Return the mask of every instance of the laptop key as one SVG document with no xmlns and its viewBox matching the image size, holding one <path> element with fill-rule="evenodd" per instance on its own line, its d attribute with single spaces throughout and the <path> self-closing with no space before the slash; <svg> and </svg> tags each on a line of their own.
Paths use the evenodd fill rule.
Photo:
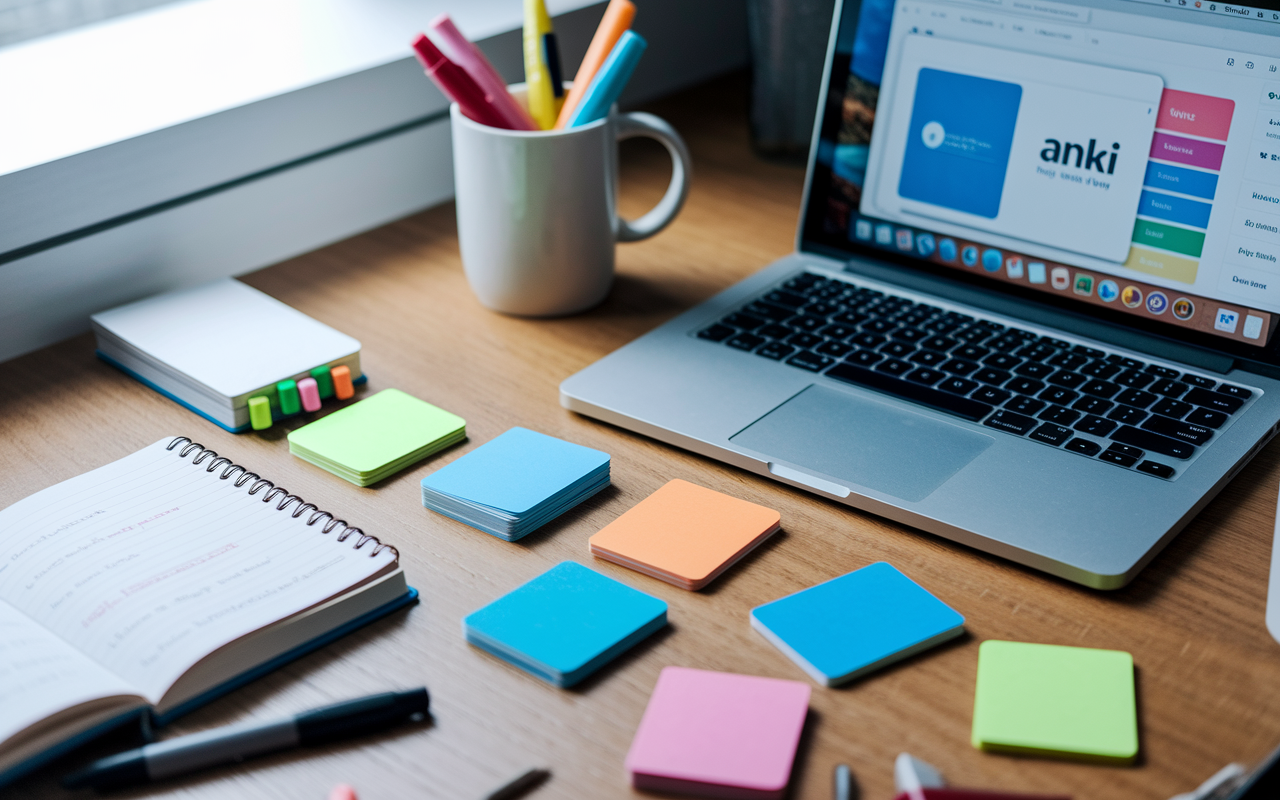
<svg viewBox="0 0 1280 800">
<path fill-rule="evenodd" d="M 717 323 L 698 332 L 696 337 L 715 342 L 720 342 L 734 335 L 738 331 L 725 325 Z"/>
<path fill-rule="evenodd" d="M 968 344 L 951 351 L 953 357 L 965 359 L 972 361 L 979 361 L 991 352 L 987 349 L 976 345 Z"/>
<path fill-rule="evenodd" d="M 987 366 L 1003 370 L 1010 370 L 1022 363 L 1022 359 L 1007 353 L 1000 352 L 996 352 L 983 359 L 983 364 Z"/>
<path fill-rule="evenodd" d="M 856 349 L 851 345 L 837 341 L 828 341 L 815 348 L 815 352 L 826 356 L 830 356 L 834 358 L 842 358 Z"/>
<path fill-rule="evenodd" d="M 1132 388 L 1142 389 L 1151 383 L 1156 380 L 1156 376 L 1131 369 L 1121 373 L 1112 380 L 1117 383 Z"/>
<path fill-rule="evenodd" d="M 1008 400 L 1012 395 L 1008 392 L 988 386 L 982 386 L 971 394 L 971 398 L 980 402 L 995 405 L 1001 404 Z"/>
<path fill-rule="evenodd" d="M 1117 423 L 1095 415 L 1087 415 L 1073 426 L 1078 431 L 1102 437 L 1106 436 L 1117 427 Z"/>
<path fill-rule="evenodd" d="M 1043 389 L 1045 385 L 1043 382 L 1025 377 L 1018 376 L 1004 384 L 1005 388 L 1016 393 L 1027 395 L 1034 395 Z"/>
<path fill-rule="evenodd" d="M 1157 365 L 1152 364 L 1146 367 L 1144 371 L 1166 379 L 1177 379 L 1181 373 L 1175 370 Z"/>
<path fill-rule="evenodd" d="M 1181 380 L 1197 387 L 1212 388 L 1217 384 L 1214 380 L 1200 376 L 1184 373 Z"/>
<path fill-rule="evenodd" d="M 1102 415 L 1112 408 L 1113 402 L 1091 395 L 1086 395 L 1077 400 L 1071 407 L 1082 412 L 1087 414 Z"/>
<path fill-rule="evenodd" d="M 1085 438 L 1077 437 L 1068 442 L 1064 449 L 1091 457 L 1098 454 L 1102 449 L 1100 445 L 1093 441 Z"/>
<path fill-rule="evenodd" d="M 923 366 L 930 367 L 934 367 L 943 362 L 947 361 L 947 357 L 945 354 L 929 350 L 918 350 L 910 356 L 910 360 Z"/>
<path fill-rule="evenodd" d="M 791 358 L 787 359 L 786 363 L 809 371 L 818 372 L 830 366 L 835 360 L 830 357 L 821 355 L 808 351 L 801 351 Z"/>
<path fill-rule="evenodd" d="M 1036 427 L 1036 421 L 1031 417 L 1005 410 L 1000 410 L 984 421 L 984 425 L 1019 435 L 1025 435 Z"/>
<path fill-rule="evenodd" d="M 1137 389 L 1127 389 L 1115 397 L 1116 402 L 1126 405 L 1141 408 L 1145 408 L 1158 399 L 1158 396 L 1152 393 Z"/>
<path fill-rule="evenodd" d="M 1092 359 L 1096 359 L 1103 358 L 1106 354 L 1104 351 L 1082 345 L 1076 345 L 1072 347 L 1072 352 L 1086 357 Z"/>
<path fill-rule="evenodd" d="M 1148 460 L 1138 463 L 1136 470 L 1162 478 L 1167 479 L 1174 477 L 1175 473 L 1175 469 L 1167 465 L 1152 461 Z"/>
<path fill-rule="evenodd" d="M 1120 372 L 1122 368 L 1119 365 L 1102 360 L 1096 360 L 1079 369 L 1079 372 L 1087 376 L 1101 380 L 1106 380 Z"/>
<path fill-rule="evenodd" d="M 1038 415 L 1039 419 L 1061 425 L 1069 425 L 1076 421 L 1081 416 L 1080 412 L 1075 411 L 1058 406 L 1050 406 Z"/>
<path fill-rule="evenodd" d="M 959 395 L 967 395 L 981 385 L 976 382 L 959 377 L 948 377 L 937 384 L 937 388 L 943 391 Z"/>
<path fill-rule="evenodd" d="M 1107 414 L 1108 419 L 1116 421 L 1122 424 L 1136 425 L 1147 417 L 1148 413 L 1130 406 L 1120 405 Z"/>
<path fill-rule="evenodd" d="M 859 326 L 869 318 L 868 315 L 847 311 L 836 315 L 832 319 L 832 323 L 853 327 Z"/>
<path fill-rule="evenodd" d="M 1060 353 L 1046 361 L 1049 365 L 1061 368 L 1065 370 L 1073 370 L 1087 363 L 1090 359 L 1083 355 L 1072 353 Z"/>
<path fill-rule="evenodd" d="M 1094 379 L 1086 382 L 1080 386 L 1080 391 L 1085 394 L 1103 398 L 1110 398 L 1120 391 L 1121 387 L 1116 384 L 1106 381 Z"/>
<path fill-rule="evenodd" d="M 883 334 L 894 329 L 897 325 L 893 322 L 882 318 L 873 318 L 862 325 L 862 331 L 872 333 Z"/>
<path fill-rule="evenodd" d="M 802 315 L 791 318 L 787 324 L 800 330 L 808 332 L 812 332 L 825 326 L 827 322 L 825 318 L 811 315 Z"/>
<path fill-rule="evenodd" d="M 780 342 L 772 341 L 756 350 L 756 354 L 773 360 L 780 360 L 790 355 L 797 350 L 793 347 Z"/>
<path fill-rule="evenodd" d="M 1147 388 L 1149 392 L 1166 397 L 1173 398 L 1177 398 L 1183 395 L 1190 387 L 1186 384 L 1179 381 L 1165 379 L 1156 382 Z"/>
<path fill-rule="evenodd" d="M 1249 399 L 1252 395 L 1252 391 L 1246 388 L 1225 384 L 1218 385 L 1217 392 L 1225 394 L 1243 400 Z"/>
<path fill-rule="evenodd" d="M 1055 354 L 1057 350 L 1042 344 L 1037 343 L 1033 343 L 1022 348 L 1014 353 L 1023 358 L 1033 361 L 1040 361 Z"/>
<path fill-rule="evenodd" d="M 1145 452 L 1140 448 L 1112 442 L 1108 448 L 1109 450 L 1127 455 L 1136 459 L 1144 456 Z"/>
<path fill-rule="evenodd" d="M 818 316 L 827 317 L 842 310 L 842 306 L 838 303 L 826 301 L 817 301 L 809 304 L 802 309 L 803 313 Z"/>
<path fill-rule="evenodd" d="M 1054 386 L 1050 386 L 1041 393 L 1039 397 L 1051 403 L 1062 405 L 1068 405 L 1078 398 L 1079 394 L 1066 388 Z"/>
<path fill-rule="evenodd" d="M 1010 373 L 1005 371 L 988 367 L 981 369 L 972 375 L 972 378 L 977 381 L 995 386 L 999 386 L 1012 377 Z"/>
<path fill-rule="evenodd" d="M 1162 399 L 1150 408 L 1153 413 L 1162 415 L 1176 419 L 1180 419 L 1184 416 L 1192 409 L 1191 405 L 1185 402 L 1171 399 Z"/>
<path fill-rule="evenodd" d="M 865 332 L 853 337 L 847 341 L 860 347 L 869 349 L 874 348 L 886 341 L 886 337 L 878 334 Z"/>
<path fill-rule="evenodd" d="M 742 350 L 752 350 L 764 343 L 766 340 L 762 337 L 749 333 L 740 333 L 728 339 L 726 343 L 730 346 Z"/>
<path fill-rule="evenodd" d="M 910 371 L 913 365 L 906 361 L 894 358 L 889 358 L 875 367 L 876 371 L 884 372 L 893 376 L 899 377 Z"/>
<path fill-rule="evenodd" d="M 810 300 L 804 295 L 785 290 L 775 290 L 767 294 L 762 298 L 764 301 L 778 305 L 797 309 L 807 304 Z"/>
<path fill-rule="evenodd" d="M 1031 433 L 1030 438 L 1054 446 L 1059 446 L 1071 438 L 1071 431 L 1067 428 L 1051 423 L 1043 423 Z"/>
<path fill-rule="evenodd" d="M 1110 436 L 1114 441 L 1175 458 L 1182 459 L 1190 458 L 1196 451 L 1195 445 L 1166 437 L 1152 432 L 1129 426 L 1122 426 Z"/>
<path fill-rule="evenodd" d="M 922 348 L 939 352 L 946 352 L 954 347 L 959 343 L 955 340 L 941 335 L 936 335 L 921 340 L 919 343 Z"/>
<path fill-rule="evenodd" d="M 941 371 L 925 367 L 921 367 L 909 373 L 905 376 L 907 380 L 927 386 L 932 386 L 947 376 Z"/>
<path fill-rule="evenodd" d="M 1016 395 L 1005 403 L 1004 407 L 1012 411 L 1023 414 L 1032 415 L 1040 411 L 1047 405 L 1044 401 L 1020 395 Z"/>
<path fill-rule="evenodd" d="M 1048 378 L 1047 383 L 1069 389 L 1075 389 L 1086 382 L 1086 378 L 1078 373 L 1063 369 Z"/>
<path fill-rule="evenodd" d="M 1120 365 L 1122 368 L 1132 370 L 1140 370 L 1145 366 L 1143 362 L 1127 357 L 1122 356 L 1118 354 L 1106 355 L 1106 361 Z"/>
<path fill-rule="evenodd" d="M 897 341 L 891 341 L 879 348 L 880 352 L 892 357 L 899 358 L 904 358 L 915 351 L 915 347 L 908 343 Z"/>
<path fill-rule="evenodd" d="M 944 412 L 976 422 L 987 416 L 992 410 L 992 406 L 975 400 L 929 387 L 897 379 L 886 374 L 860 368 L 845 362 L 831 367 L 824 375 L 847 383 L 871 389 L 919 403 Z"/>
<path fill-rule="evenodd" d="M 1042 336 L 1038 341 L 1042 343 L 1060 350 L 1066 350 L 1070 349 L 1072 345 L 1068 342 L 1047 336 Z"/>
<path fill-rule="evenodd" d="M 1199 407 L 1196 407 L 1184 417 L 1184 421 L 1191 424 L 1199 425 L 1214 429 L 1219 428 L 1227 419 L 1227 415 L 1221 412 Z"/>
<path fill-rule="evenodd" d="M 1116 464 L 1125 467 L 1132 467 L 1137 461 L 1137 457 L 1132 456 L 1109 448 L 1098 457 L 1101 460 Z"/>
<path fill-rule="evenodd" d="M 1046 378 L 1055 372 L 1055 368 L 1043 363 L 1029 361 L 1018 366 L 1014 371 L 1019 375 L 1024 376 L 1029 378 L 1040 379 Z"/>
<path fill-rule="evenodd" d="M 875 364 L 885 359 L 884 355 L 868 350 L 859 350 L 850 356 L 846 357 L 846 361 L 856 366 L 870 368 Z"/>
<path fill-rule="evenodd" d="M 761 301 L 757 301 L 749 304 L 742 309 L 743 312 L 777 322 L 781 322 L 790 318 L 796 314 L 793 309 L 788 308 Z"/>
<path fill-rule="evenodd" d="M 817 330 L 816 333 L 829 338 L 840 339 L 845 339 L 858 333 L 856 327 L 838 324 L 831 324 Z"/>
<path fill-rule="evenodd" d="M 765 320 L 756 316 L 740 312 L 734 312 L 720 321 L 724 324 L 747 331 L 754 330 L 765 324 Z"/>
<path fill-rule="evenodd" d="M 1139 427 L 1147 430 L 1196 445 L 1203 445 L 1213 437 L 1213 430 L 1206 427 L 1168 418 L 1160 415 L 1153 415 Z"/>
<path fill-rule="evenodd" d="M 912 327 L 908 327 L 899 329 L 890 334 L 891 338 L 901 341 L 913 343 L 917 342 L 928 337 L 928 332 Z"/>
<path fill-rule="evenodd" d="M 979 364 L 960 358 L 952 358 L 944 363 L 940 368 L 945 371 L 955 375 L 966 376 L 979 368 Z"/>
<path fill-rule="evenodd" d="M 1243 405 L 1243 399 L 1226 394 L 1220 391 L 1210 391 L 1203 388 L 1194 388 L 1185 395 L 1183 399 L 1186 402 L 1230 415 L 1234 413 Z"/>
<path fill-rule="evenodd" d="M 798 332 L 786 338 L 786 343 L 801 348 L 808 348 L 816 346 L 824 341 L 823 337 L 817 335 L 812 333 L 802 332 Z"/>
</svg>

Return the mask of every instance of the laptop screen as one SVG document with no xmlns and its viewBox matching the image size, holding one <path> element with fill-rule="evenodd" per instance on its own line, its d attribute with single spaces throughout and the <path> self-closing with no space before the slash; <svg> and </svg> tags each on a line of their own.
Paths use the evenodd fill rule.
<svg viewBox="0 0 1280 800">
<path fill-rule="evenodd" d="M 867 254 L 1240 356 L 1275 362 L 1280 330 L 1280 6 L 1265 8 L 1196 0 L 845 0 L 841 9 L 802 229 L 803 249 L 838 256 Z"/>
</svg>

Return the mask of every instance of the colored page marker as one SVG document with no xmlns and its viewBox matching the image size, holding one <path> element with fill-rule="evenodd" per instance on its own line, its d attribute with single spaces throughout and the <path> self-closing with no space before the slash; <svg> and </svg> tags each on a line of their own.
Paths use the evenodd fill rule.
<svg viewBox="0 0 1280 800">
<path fill-rule="evenodd" d="M 628 82 L 640 58 L 647 47 L 646 39 L 629 30 L 622 35 L 591 83 L 567 127 L 575 127 L 588 124 L 607 116 L 612 106 Z"/>
<path fill-rule="evenodd" d="M 251 427 L 255 430 L 265 430 L 272 426 L 272 418 L 269 400 L 264 396 L 257 396 L 248 399 L 248 407 Z"/>
<path fill-rule="evenodd" d="M 305 378 L 297 383 L 297 387 L 303 409 L 308 412 L 313 412 L 318 411 L 321 407 L 321 400 L 316 380 L 312 378 Z"/>
<path fill-rule="evenodd" d="M 301 410 L 301 404 L 296 381 L 290 379 L 279 382 L 276 387 L 279 400 L 280 410 L 282 415 L 290 415 L 299 413 Z"/>
<path fill-rule="evenodd" d="M 310 371 L 311 377 L 315 379 L 321 401 L 334 396 L 334 386 L 330 368 L 327 366 L 319 366 Z"/>
<path fill-rule="evenodd" d="M 350 369 L 345 365 L 339 365 L 332 368 L 330 372 L 332 380 L 334 394 L 337 399 L 344 400 L 351 398 L 354 394 L 354 388 L 351 376 Z"/>
<path fill-rule="evenodd" d="M 611 0 L 607 8 L 580 66 L 560 111 L 555 127 L 560 130 L 566 127 L 592 80 L 598 72 L 622 34 L 630 28 L 636 9 L 631 0 Z"/>
</svg>

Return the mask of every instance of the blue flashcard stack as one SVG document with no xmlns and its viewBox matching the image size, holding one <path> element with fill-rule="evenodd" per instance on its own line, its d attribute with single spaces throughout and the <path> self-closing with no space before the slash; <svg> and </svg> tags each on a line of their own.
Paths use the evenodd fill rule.
<svg viewBox="0 0 1280 800">
<path fill-rule="evenodd" d="M 819 683 L 830 687 L 846 682 L 961 635 L 965 618 L 889 564 L 879 562 L 751 610 L 751 625 Z"/>
<path fill-rule="evenodd" d="M 463 619 L 463 631 L 467 641 L 555 685 L 565 688 L 576 684 L 666 624 L 667 603 L 572 561 L 565 561 Z"/>
<path fill-rule="evenodd" d="M 514 541 L 526 535 L 605 488 L 610 482 L 610 455 L 523 428 L 515 427 L 423 479 L 421 483 L 423 506 L 508 541 Z"/>
</svg>

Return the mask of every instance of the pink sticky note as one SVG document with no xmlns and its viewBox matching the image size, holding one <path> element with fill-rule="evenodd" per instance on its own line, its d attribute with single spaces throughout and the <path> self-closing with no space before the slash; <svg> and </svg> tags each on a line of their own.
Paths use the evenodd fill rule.
<svg viewBox="0 0 1280 800">
<path fill-rule="evenodd" d="M 810 686 L 800 682 L 668 666 L 662 670 L 625 762 L 635 788 L 725 798 L 782 798 L 786 790 L 808 708 Z"/>
<path fill-rule="evenodd" d="M 302 406 L 305 411 L 312 412 L 318 411 L 321 407 L 321 402 L 317 382 L 312 378 L 308 377 L 297 382 L 297 389 L 300 396 Z"/>
</svg>

